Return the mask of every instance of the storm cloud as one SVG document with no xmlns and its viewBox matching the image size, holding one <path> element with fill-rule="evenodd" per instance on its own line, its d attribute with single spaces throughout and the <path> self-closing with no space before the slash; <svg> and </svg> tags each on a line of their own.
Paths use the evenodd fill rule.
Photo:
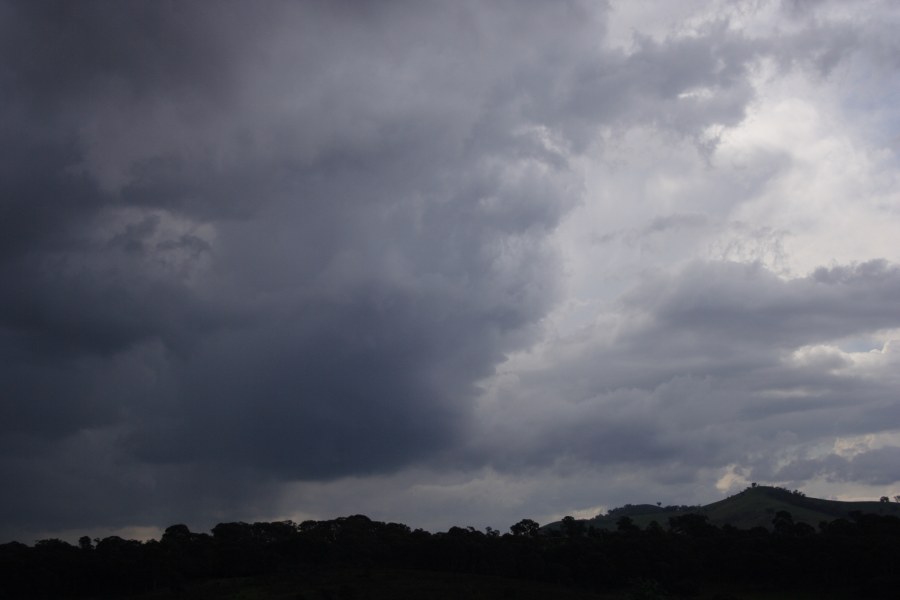
<svg viewBox="0 0 900 600">
<path fill-rule="evenodd" d="M 875 1 L 849 16 L 830 3 L 714 4 L 642 15 L 649 4 L 587 3 L 141 2 L 0 2 L 0 121 L 0 383 L 0 478 L 15 492 L 0 499 L 3 535 L 163 526 L 180 520 L 204 527 L 219 520 L 335 515 L 349 511 L 432 526 L 564 514 L 630 498 L 637 485 L 618 470 L 642 468 L 646 489 L 675 501 L 708 500 L 749 477 L 800 484 L 818 477 L 849 484 L 892 485 L 892 441 L 832 459 L 822 444 L 856 436 L 889 436 L 900 429 L 891 340 L 900 338 L 896 181 L 895 118 L 887 79 L 864 79 L 874 70 L 895 75 L 894 9 Z M 620 484 L 604 498 L 570 479 L 575 470 Z M 463 512 L 478 497 L 490 498 L 479 515 Z M 873 93 L 866 108 L 850 81 Z"/>
</svg>

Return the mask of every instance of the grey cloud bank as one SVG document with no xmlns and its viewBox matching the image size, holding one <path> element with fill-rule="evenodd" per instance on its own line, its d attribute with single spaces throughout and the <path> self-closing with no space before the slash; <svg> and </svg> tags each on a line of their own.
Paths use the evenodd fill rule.
<svg viewBox="0 0 900 600">
<path fill-rule="evenodd" d="M 859 131 L 837 80 L 861 65 L 894 73 L 886 21 L 898 17 L 887 3 L 866 3 L 872 18 L 844 15 L 837 5 L 766 4 L 755 13 L 712 3 L 692 21 L 674 21 L 664 36 L 636 32 L 627 48 L 607 43 L 622 25 L 623 6 L 588 3 L 360 3 L 42 2 L 0 3 L 2 122 L 0 174 L 0 477 L 13 492 L 0 500 L 3 537 L 66 531 L 358 512 L 437 527 L 469 521 L 494 525 L 628 500 L 641 489 L 682 502 L 722 493 L 732 474 L 802 484 L 819 476 L 850 485 L 894 485 L 891 441 L 849 458 L 822 448 L 839 437 L 892 435 L 900 428 L 889 340 L 900 338 L 898 251 L 878 242 L 897 230 L 896 197 L 882 194 L 897 166 L 873 138 L 846 136 L 875 189 L 860 184 L 859 197 L 831 197 L 832 205 L 852 207 L 846 253 L 829 253 L 830 213 L 803 200 L 810 192 L 790 179 L 802 151 L 772 136 L 766 115 L 779 114 L 791 93 L 846 117 L 846 131 Z M 754 244 L 761 231 L 779 231 L 808 245 L 779 247 L 779 265 L 710 249 Z M 604 481 L 606 493 L 570 477 L 573 470 Z M 795 200 L 780 212 L 764 208 L 773 195 Z M 782 33 L 759 35 L 755 26 L 781 22 Z M 711 197 L 688 192 L 708 180 Z M 889 105 L 871 111 L 890 124 Z"/>
</svg>

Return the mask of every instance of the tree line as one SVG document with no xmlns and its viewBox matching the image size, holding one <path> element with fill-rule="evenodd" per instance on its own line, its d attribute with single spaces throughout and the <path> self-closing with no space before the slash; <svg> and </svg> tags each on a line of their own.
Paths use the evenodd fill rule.
<svg viewBox="0 0 900 600">
<path fill-rule="evenodd" d="M 361 515 L 322 521 L 291 522 L 221 523 L 207 533 L 195 533 L 183 524 L 168 527 L 160 539 L 143 542 L 112 536 L 94 541 L 84 536 L 76 546 L 57 539 L 40 540 L 31 546 L 15 542 L 0 545 L 0 596 L 31 598 L 89 597 L 116 597 L 156 590 L 181 590 L 195 582 L 218 578 L 282 575 L 300 577 L 325 569 L 351 568 L 464 573 L 562 584 L 589 590 L 616 590 L 643 581 L 665 594 L 690 598 L 712 583 L 786 590 L 841 589 L 869 597 L 893 597 L 900 585 L 900 518 L 886 515 L 853 514 L 850 518 L 821 523 L 818 529 L 804 523 L 795 523 L 789 512 L 776 512 L 771 528 L 740 529 L 710 524 L 706 516 L 690 513 L 670 518 L 665 526 L 655 522 L 641 529 L 627 515 L 618 519 L 615 530 L 599 530 L 567 517 L 558 531 L 546 532 L 528 518 L 511 526 L 508 533 L 460 526 L 436 534 L 397 523 L 378 522 Z"/>
</svg>

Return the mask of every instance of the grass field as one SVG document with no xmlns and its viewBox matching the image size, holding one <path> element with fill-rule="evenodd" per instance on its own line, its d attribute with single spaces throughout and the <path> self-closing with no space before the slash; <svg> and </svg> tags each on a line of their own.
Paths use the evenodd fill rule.
<svg viewBox="0 0 900 600">
<path fill-rule="evenodd" d="M 804 522 L 816 528 L 820 522 L 849 517 L 852 512 L 894 515 L 900 517 L 900 503 L 894 502 L 885 503 L 876 501 L 850 502 L 805 497 L 782 489 L 766 486 L 757 486 L 720 501 L 688 511 L 666 511 L 654 505 L 637 505 L 611 516 L 600 516 L 586 521 L 586 524 L 602 529 L 615 529 L 617 520 L 624 514 L 632 519 L 635 525 L 644 528 L 654 520 L 665 527 L 669 518 L 693 512 L 707 516 L 712 524 L 719 526 L 728 525 L 743 529 L 760 526 L 771 528 L 773 518 L 778 511 L 788 511 L 796 522 Z M 547 526 L 554 529 L 558 523 Z"/>
</svg>

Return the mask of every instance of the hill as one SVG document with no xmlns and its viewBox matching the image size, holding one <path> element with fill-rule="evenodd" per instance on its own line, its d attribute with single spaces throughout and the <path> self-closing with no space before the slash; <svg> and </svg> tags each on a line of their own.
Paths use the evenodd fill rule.
<svg viewBox="0 0 900 600">
<path fill-rule="evenodd" d="M 728 525 L 741 529 L 760 527 L 771 528 L 774 515 L 780 511 L 790 512 L 795 522 L 802 522 L 817 528 L 822 521 L 830 522 L 840 518 L 850 518 L 856 513 L 900 516 L 900 503 L 893 502 L 863 501 L 850 502 L 815 498 L 781 488 L 768 486 L 754 486 L 727 498 L 704 506 L 677 506 L 663 507 L 647 504 L 629 505 L 611 510 L 608 514 L 581 521 L 585 527 L 594 527 L 598 529 L 615 529 L 620 518 L 627 517 L 638 527 L 644 528 L 654 521 L 665 526 L 670 518 L 693 513 L 707 516 L 711 524 L 719 526 Z M 561 528 L 561 521 L 546 525 L 544 530 L 555 530 Z"/>
</svg>

